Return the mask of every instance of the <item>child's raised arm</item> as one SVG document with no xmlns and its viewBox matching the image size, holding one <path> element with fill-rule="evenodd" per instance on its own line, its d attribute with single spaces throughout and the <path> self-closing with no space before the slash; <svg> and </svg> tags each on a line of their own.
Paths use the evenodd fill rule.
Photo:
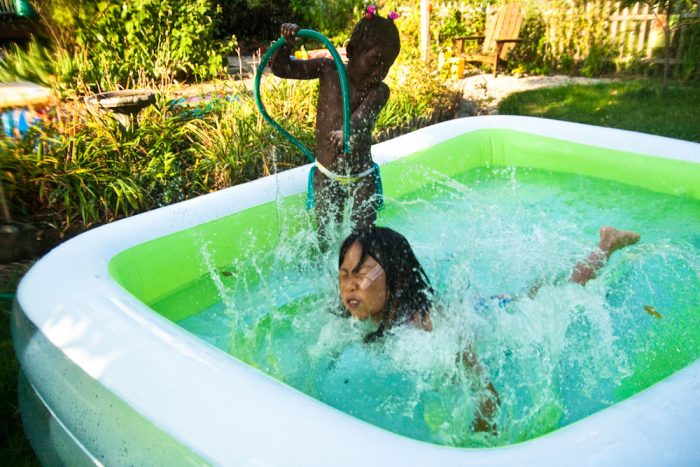
<svg viewBox="0 0 700 467">
<path fill-rule="evenodd" d="M 351 125 L 352 133 L 349 145 L 353 146 L 357 137 L 363 135 L 370 137 L 379 114 L 388 101 L 390 90 L 388 86 L 384 82 L 372 88 L 364 99 L 351 115 Z M 343 145 L 343 130 L 334 130 L 329 136 L 332 143 L 337 147 L 338 151 L 342 151 Z"/>
<path fill-rule="evenodd" d="M 292 46 L 297 40 L 296 34 L 301 28 L 297 25 L 293 23 L 284 23 L 281 27 L 281 34 L 285 39 L 285 43 L 275 51 L 270 61 L 270 68 L 273 74 L 279 77 L 287 79 L 316 79 L 320 77 L 324 68 L 330 65 L 335 66 L 332 60 L 326 58 L 322 58 L 305 60 L 292 60 L 290 56 L 292 50 Z"/>
</svg>

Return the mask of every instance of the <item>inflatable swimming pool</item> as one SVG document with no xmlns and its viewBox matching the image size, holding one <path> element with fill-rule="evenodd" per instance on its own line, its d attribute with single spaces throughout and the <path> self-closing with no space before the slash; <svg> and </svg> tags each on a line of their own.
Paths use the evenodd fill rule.
<svg viewBox="0 0 700 467">
<path fill-rule="evenodd" d="M 700 462 L 700 360 L 696 360 L 667 378 L 621 402 L 546 435 L 513 445 L 486 449 L 453 448 L 421 442 L 386 431 L 337 410 L 286 385 L 245 364 L 187 332 L 174 323 L 220 299 L 209 272 L 250 251 L 274 248 L 281 229 L 305 228 L 303 215 L 297 227 L 279 221 L 278 209 L 303 209 L 307 168 L 299 168 L 99 227 L 63 244 L 38 262 L 20 283 L 12 321 L 14 345 L 21 364 L 20 401 L 24 426 L 43 464 L 86 465 L 410 465 L 574 465 L 695 466 Z M 519 166 L 588 175 L 634 185 L 658 192 L 700 200 L 700 145 L 643 134 L 533 118 L 500 116 L 469 118 L 442 123 L 372 147 L 374 158 L 381 165 L 388 199 L 413 190 L 421 179 L 401 179 L 402 163 L 429 164 L 430 169 L 446 174 L 482 166 Z M 202 284 L 190 294 L 194 282 Z"/>
</svg>

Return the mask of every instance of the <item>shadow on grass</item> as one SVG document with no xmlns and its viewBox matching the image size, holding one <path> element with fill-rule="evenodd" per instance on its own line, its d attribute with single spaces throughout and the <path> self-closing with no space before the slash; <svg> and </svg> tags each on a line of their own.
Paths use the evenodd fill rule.
<svg viewBox="0 0 700 467">
<path fill-rule="evenodd" d="M 532 90 L 513 94 L 504 99 L 499 106 L 499 115 L 521 115 L 541 117 L 635 131 L 696 142 L 700 142 L 700 122 L 697 115 L 700 104 L 700 85 L 673 85 L 664 91 L 657 82 L 637 80 L 633 81 L 617 81 L 592 85 L 572 85 Z"/>
<path fill-rule="evenodd" d="M 17 389 L 19 366 L 12 345 L 10 331 L 10 321 L 12 302 L 6 295 L 14 293 L 20 278 L 32 264 L 27 262 L 7 265 L 0 265 L 0 293 L 4 294 L 0 301 L 0 458 L 4 466 L 36 466 L 40 465 L 25 435 L 20 417 L 17 398 Z"/>
</svg>

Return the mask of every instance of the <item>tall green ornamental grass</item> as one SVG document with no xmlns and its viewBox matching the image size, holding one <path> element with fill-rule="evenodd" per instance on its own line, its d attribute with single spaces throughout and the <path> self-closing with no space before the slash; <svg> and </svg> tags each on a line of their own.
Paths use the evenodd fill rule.
<svg viewBox="0 0 700 467">
<path fill-rule="evenodd" d="M 462 98 L 462 93 L 446 86 L 435 76 L 431 76 L 432 71 L 429 65 L 421 61 L 402 61 L 391 69 L 390 73 L 386 80 L 391 89 L 390 98 L 385 107 L 379 115 L 375 128 L 375 134 L 394 128 L 400 128 L 405 132 L 417 129 L 431 123 L 435 123 L 456 117 Z"/>
<path fill-rule="evenodd" d="M 61 232 L 75 227 L 81 229 L 255 179 L 273 172 L 305 164 L 306 157 L 263 120 L 250 94 L 244 87 L 221 84 L 217 97 L 196 107 L 185 107 L 168 102 L 169 89 L 163 88 L 156 104 L 140 112 L 140 125 L 130 129 L 122 128 L 110 114 L 97 112 L 78 104 L 60 107 L 54 117 L 40 126 L 36 126 L 21 140 L 0 138 L 0 177 L 10 202 L 14 217 L 52 226 Z M 455 93 L 431 78 L 426 79 L 424 70 L 417 66 L 397 70 L 389 80 L 392 87 L 390 101 L 380 116 L 376 131 L 413 124 L 402 132 L 429 123 L 435 114 L 445 115 L 446 102 L 454 102 Z M 269 113 L 300 141 L 313 150 L 315 146 L 314 131 L 318 85 L 316 81 L 283 80 L 267 75 L 263 81 L 262 97 Z"/>
<path fill-rule="evenodd" d="M 29 81 L 38 84 L 49 86 L 52 84 L 51 72 L 52 66 L 52 59 L 48 50 L 37 42 L 31 41 L 25 49 L 16 44 L 12 45 L 5 50 L 3 59 L 0 62 L 0 82 L 7 82 L 19 80 Z"/>
<path fill-rule="evenodd" d="M 183 128 L 194 155 L 191 170 L 197 175 L 193 179 L 199 193 L 220 189 L 271 174 L 275 171 L 303 165 L 308 160 L 291 143 L 265 122 L 248 92 L 243 88 L 227 94 L 227 98 L 214 103 L 214 110 L 200 118 L 189 120 Z M 283 80 L 266 76 L 262 92 L 262 98 L 269 113 L 308 148 L 314 148 L 315 100 L 317 86 L 315 82 Z"/>
<path fill-rule="evenodd" d="M 122 128 L 111 115 L 90 111 L 78 106 L 63 111 L 42 127 L 36 127 L 22 140 L 0 138 L 0 176 L 17 217 L 51 225 L 62 231 L 76 225 L 86 227 L 179 201 L 217 189 L 251 180 L 270 173 L 273 163 L 280 168 L 295 166 L 304 162 L 304 158 L 295 151 L 264 122 L 245 88 L 227 89 L 227 98 L 216 100 L 205 108 L 190 108 L 175 106 L 163 99 L 141 113 L 139 126 L 129 129 Z M 313 84 L 289 81 L 276 84 L 274 89 L 266 94 L 266 103 L 272 113 L 295 124 L 289 129 L 309 145 L 313 142 L 312 119 L 309 94 L 313 94 Z M 274 154 L 279 160 L 273 161 L 272 147 L 278 147 Z"/>
</svg>

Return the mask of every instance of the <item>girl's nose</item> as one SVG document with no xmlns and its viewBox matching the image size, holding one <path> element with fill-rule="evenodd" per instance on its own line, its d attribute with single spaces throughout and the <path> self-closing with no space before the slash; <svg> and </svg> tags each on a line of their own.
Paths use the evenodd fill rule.
<svg viewBox="0 0 700 467">
<path fill-rule="evenodd" d="M 358 286 L 358 281 L 354 278 L 352 276 L 341 281 L 341 289 L 347 291 L 353 291 L 357 290 Z"/>
</svg>

